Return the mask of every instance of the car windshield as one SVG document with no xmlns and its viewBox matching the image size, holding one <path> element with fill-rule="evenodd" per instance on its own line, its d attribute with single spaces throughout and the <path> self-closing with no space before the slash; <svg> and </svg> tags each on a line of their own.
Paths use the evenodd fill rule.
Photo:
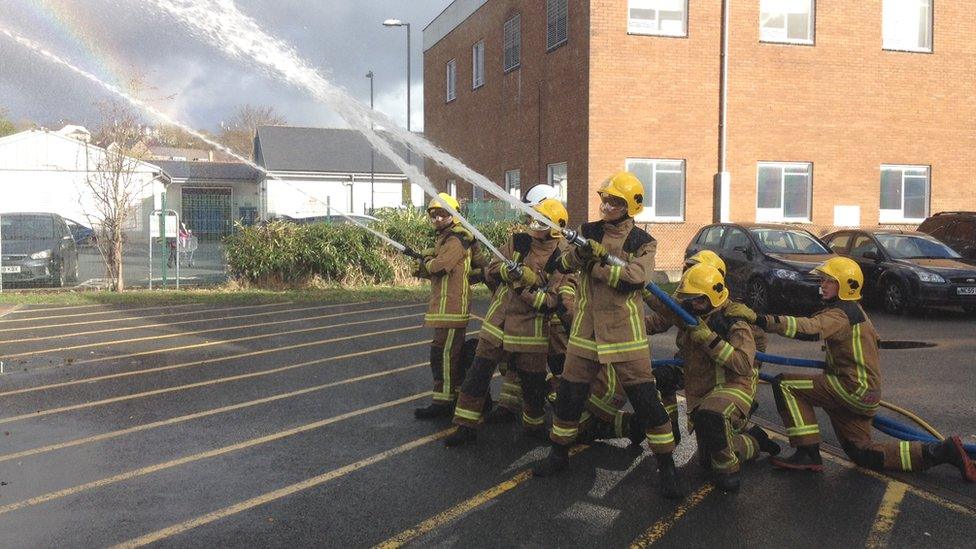
<svg viewBox="0 0 976 549">
<path fill-rule="evenodd" d="M 961 256 L 946 245 L 934 238 L 915 235 L 881 234 L 875 236 L 884 248 L 894 259 L 929 259 L 960 258 Z"/>
<path fill-rule="evenodd" d="M 54 219 L 49 216 L 27 215 L 0 215 L 0 232 L 4 241 L 24 241 L 38 239 L 48 239 L 55 238 L 55 227 Z"/>
<path fill-rule="evenodd" d="M 770 253 L 793 254 L 805 254 L 810 255 L 831 253 L 813 237 L 804 231 L 798 230 L 763 228 L 754 228 L 749 230 L 758 241 L 761 249 L 765 252 Z"/>
</svg>

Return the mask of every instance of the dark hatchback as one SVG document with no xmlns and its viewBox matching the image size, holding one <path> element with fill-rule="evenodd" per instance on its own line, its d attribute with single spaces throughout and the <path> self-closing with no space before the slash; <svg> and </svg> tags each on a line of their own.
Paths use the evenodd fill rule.
<svg viewBox="0 0 976 549">
<path fill-rule="evenodd" d="M 770 224 L 722 223 L 703 227 L 686 249 L 686 258 L 704 249 L 715 251 L 725 262 L 728 270 L 726 280 L 733 297 L 744 301 L 754 310 L 766 312 L 807 311 L 820 306 L 819 278 L 811 273 L 814 267 L 834 256 L 814 234 L 793 226 Z"/>
<path fill-rule="evenodd" d="M 918 227 L 918 231 L 928 234 L 940 240 L 960 254 L 963 258 L 976 263 L 976 212 L 956 211 L 954 212 L 940 212 L 928 218 Z"/>
<path fill-rule="evenodd" d="M 49 284 L 60 287 L 72 282 L 76 282 L 78 277 L 78 251 L 73 237 L 65 221 L 61 216 L 51 213 L 1 213 L 0 218 L 0 271 L 4 284 Z"/>
<path fill-rule="evenodd" d="M 964 262 L 958 253 L 939 240 L 922 232 L 878 229 L 836 231 L 823 238 L 833 251 L 854 260 L 860 265 L 865 277 L 865 294 L 868 299 L 879 304 L 888 312 L 895 313 L 932 306 L 959 306 L 970 312 L 976 312 L 976 266 Z"/>
</svg>

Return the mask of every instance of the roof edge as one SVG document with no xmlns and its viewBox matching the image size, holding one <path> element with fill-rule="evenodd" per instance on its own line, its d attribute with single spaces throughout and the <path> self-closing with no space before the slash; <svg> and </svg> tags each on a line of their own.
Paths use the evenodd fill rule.
<svg viewBox="0 0 976 549">
<path fill-rule="evenodd" d="M 479 9 L 489 0 L 454 0 L 436 17 L 423 29 L 423 51 L 425 52 L 434 46 Z"/>
</svg>

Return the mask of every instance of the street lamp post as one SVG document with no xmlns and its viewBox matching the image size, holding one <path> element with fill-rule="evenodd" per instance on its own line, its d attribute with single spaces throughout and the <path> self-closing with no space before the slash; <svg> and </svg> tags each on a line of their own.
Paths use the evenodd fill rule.
<svg viewBox="0 0 976 549">
<path fill-rule="evenodd" d="M 388 19 L 383 22 L 383 26 L 392 27 L 405 27 L 407 32 L 407 128 L 408 132 L 411 131 L 411 125 L 410 121 L 411 115 L 410 111 L 411 107 L 411 67 L 410 24 L 397 19 Z"/>
<path fill-rule="evenodd" d="M 375 151 L 371 144 L 370 148 L 371 162 L 371 177 L 370 181 L 371 199 L 370 204 L 371 210 L 375 211 Z M 374 73 L 370 70 L 366 75 L 370 82 L 370 105 L 372 111 L 374 108 Z M 371 128 L 373 125 L 371 122 Z"/>
</svg>

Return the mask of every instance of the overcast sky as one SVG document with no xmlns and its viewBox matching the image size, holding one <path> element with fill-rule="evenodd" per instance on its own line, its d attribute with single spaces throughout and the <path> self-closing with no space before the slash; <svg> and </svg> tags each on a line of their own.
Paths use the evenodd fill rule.
<svg viewBox="0 0 976 549">
<path fill-rule="evenodd" d="M 263 72 L 229 58 L 184 30 L 176 20 L 151 8 L 146 0 L 0 0 L 0 26 L 33 40 L 111 83 L 124 85 L 135 76 L 146 83 L 140 97 L 183 122 L 200 129 L 217 130 L 221 121 L 230 119 L 239 104 L 271 105 L 295 126 L 343 126 L 339 118 L 326 107 L 313 101 L 303 92 L 273 80 Z M 422 130 L 422 30 L 451 0 L 236 0 L 241 9 L 259 22 L 267 32 L 293 45 L 301 55 L 339 85 L 364 102 L 369 102 L 368 70 L 375 72 L 375 107 L 404 125 L 406 117 L 406 29 L 382 27 L 383 19 L 396 18 L 412 23 L 412 124 L 415 131 Z M 14 121 L 27 120 L 55 126 L 65 120 L 97 126 L 97 103 L 110 97 L 95 85 L 42 59 L 0 34 L 0 105 Z"/>
</svg>

